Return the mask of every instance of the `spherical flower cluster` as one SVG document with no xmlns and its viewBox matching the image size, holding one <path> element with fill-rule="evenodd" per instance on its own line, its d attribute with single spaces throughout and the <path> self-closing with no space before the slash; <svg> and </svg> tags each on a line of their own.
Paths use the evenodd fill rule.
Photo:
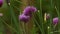
<svg viewBox="0 0 60 34">
<path fill-rule="evenodd" d="M 58 17 L 54 18 L 53 19 L 53 24 L 57 24 L 59 21 Z"/>
<path fill-rule="evenodd" d="M 27 6 L 29 7 L 26 7 L 21 15 L 19 15 L 19 20 L 23 21 L 24 22 L 28 22 L 30 18 L 32 15 L 32 13 L 36 12 L 38 10 L 36 8 L 32 6 Z"/>
<path fill-rule="evenodd" d="M 23 14 L 21 14 L 20 16 L 19 14 L 19 19 L 22 21 L 26 22 L 29 21 L 30 16 L 27 16 Z"/>
<path fill-rule="evenodd" d="M 3 0 L 0 0 L 0 8 L 2 6 L 3 2 Z"/>
<path fill-rule="evenodd" d="M 23 12 L 26 16 L 27 15 L 31 16 L 32 13 L 37 11 L 37 9 L 36 8 L 32 6 L 29 6 L 25 8 Z"/>
</svg>

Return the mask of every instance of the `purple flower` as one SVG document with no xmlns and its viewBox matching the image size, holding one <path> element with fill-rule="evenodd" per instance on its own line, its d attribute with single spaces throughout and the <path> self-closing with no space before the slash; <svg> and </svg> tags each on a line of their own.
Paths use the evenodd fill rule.
<svg viewBox="0 0 60 34">
<path fill-rule="evenodd" d="M 0 8 L 2 6 L 3 2 L 3 0 L 0 0 Z"/>
<path fill-rule="evenodd" d="M 36 8 L 32 6 L 29 6 L 25 8 L 23 12 L 26 16 L 27 15 L 31 16 L 32 13 L 37 11 L 37 9 Z"/>
<path fill-rule="evenodd" d="M 30 17 L 31 16 L 27 16 L 23 14 L 19 15 L 19 20 L 23 21 L 24 22 L 28 22 Z"/>
<path fill-rule="evenodd" d="M 53 18 L 53 24 L 57 24 L 59 20 L 57 16 L 56 18 Z"/>
</svg>

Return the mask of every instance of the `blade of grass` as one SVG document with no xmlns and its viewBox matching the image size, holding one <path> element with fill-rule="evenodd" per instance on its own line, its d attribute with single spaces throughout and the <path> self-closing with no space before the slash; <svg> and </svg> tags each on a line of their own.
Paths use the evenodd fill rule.
<svg viewBox="0 0 60 34">
<path fill-rule="evenodd" d="M 55 29 L 51 26 L 53 26 L 52 22 L 52 18 L 53 6 L 53 0 L 50 0 L 50 12 L 49 10 L 50 16 L 50 26 L 49 24 L 50 28 L 49 30 L 52 31 Z M 49 31 L 49 34 L 53 34 L 55 32 L 51 33 Z"/>
<path fill-rule="evenodd" d="M 0 18 L 0 34 L 3 34 L 4 30 L 4 26 L 2 22 L 1 17 Z"/>
<path fill-rule="evenodd" d="M 57 4 L 55 7 L 57 14 L 60 21 L 60 1 L 58 0 L 56 0 L 56 4 Z M 59 20 L 58 26 L 58 32 L 60 29 L 59 30 L 60 27 L 60 22 Z M 60 32 L 58 33 L 59 34 L 60 34 Z"/>
<path fill-rule="evenodd" d="M 14 28 L 9 25 L 2 19 L 0 20 L 10 28 L 16 32 L 17 32 Z"/>
<path fill-rule="evenodd" d="M 41 32 L 41 34 L 42 32 L 43 34 L 42 29 L 37 21 L 34 16 L 33 14 L 33 19 L 35 23 L 36 23 L 38 27 Z"/>
<path fill-rule="evenodd" d="M 19 23 L 16 18 L 15 13 L 13 11 L 13 7 L 9 6 L 10 10 L 11 16 L 15 24 L 16 28 L 18 32 L 17 33 L 19 34 L 20 32 L 19 28 L 19 24 L 17 23 Z"/>
<path fill-rule="evenodd" d="M 42 24 L 42 34 L 45 34 L 44 29 L 43 22 L 44 24 L 43 20 L 42 9 L 42 0 L 40 0 L 40 12 L 39 10 L 40 16 L 39 15 L 40 19 L 40 23 Z"/>
</svg>

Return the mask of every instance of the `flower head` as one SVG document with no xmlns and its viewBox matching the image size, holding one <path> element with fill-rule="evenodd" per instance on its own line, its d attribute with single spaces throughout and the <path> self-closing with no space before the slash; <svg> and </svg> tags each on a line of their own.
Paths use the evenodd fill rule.
<svg viewBox="0 0 60 34">
<path fill-rule="evenodd" d="M 31 16 L 27 16 L 23 14 L 19 15 L 19 20 L 23 21 L 24 22 L 28 22 L 30 17 Z"/>
<path fill-rule="evenodd" d="M 23 12 L 25 15 L 31 15 L 32 13 L 37 11 L 37 9 L 36 8 L 32 6 L 29 6 L 25 8 Z"/>
<path fill-rule="evenodd" d="M 23 12 L 23 14 L 19 15 L 19 20 L 26 22 L 28 22 L 31 17 L 29 17 L 33 14 L 32 13 L 37 11 L 37 9 L 36 8 L 32 6 L 29 6 L 25 8 Z"/>
<path fill-rule="evenodd" d="M 57 24 L 59 20 L 57 16 L 56 18 L 53 18 L 53 24 Z"/>
<path fill-rule="evenodd" d="M 2 6 L 3 2 L 3 0 L 0 0 L 0 8 Z"/>
</svg>

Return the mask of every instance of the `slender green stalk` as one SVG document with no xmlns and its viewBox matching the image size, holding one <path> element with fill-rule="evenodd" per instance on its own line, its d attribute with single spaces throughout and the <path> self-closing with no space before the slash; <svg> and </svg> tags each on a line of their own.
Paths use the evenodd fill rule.
<svg viewBox="0 0 60 34">
<path fill-rule="evenodd" d="M 60 0 L 56 0 L 57 5 L 55 7 L 57 14 L 60 21 Z M 59 30 L 60 27 L 60 22 L 59 20 L 58 26 L 58 32 L 60 29 Z M 60 34 L 60 32 L 58 33 L 59 34 Z"/>
<path fill-rule="evenodd" d="M 4 26 L 2 21 L 0 16 L 0 34 L 3 34 L 4 30 L 3 26 Z"/>
<path fill-rule="evenodd" d="M 39 24 L 35 18 L 33 14 L 33 19 L 35 23 L 36 23 L 38 27 L 42 34 L 43 32 L 41 31 L 43 31 Z"/>
<path fill-rule="evenodd" d="M 25 28 L 25 23 L 22 24 L 23 28 L 23 34 L 26 34 L 26 28 L 25 30 L 26 26 Z"/>
<path fill-rule="evenodd" d="M 2 22 L 3 20 L 4 25 L 5 24 L 10 28 L 16 32 L 17 32 L 14 28 L 9 25 L 2 19 L 0 19 Z"/>
<path fill-rule="evenodd" d="M 40 0 L 40 17 L 39 15 L 40 19 L 40 23 L 42 24 L 42 34 L 45 34 L 44 29 L 43 22 L 44 24 L 43 20 L 42 9 L 42 0 Z"/>
<path fill-rule="evenodd" d="M 18 32 L 17 33 L 19 34 L 20 33 L 19 26 L 18 22 L 15 15 L 13 11 L 13 7 L 9 6 L 10 8 L 10 10 L 11 16 L 15 24 L 16 28 Z"/>
<path fill-rule="evenodd" d="M 55 33 L 53 31 L 54 30 L 52 26 L 53 26 L 52 22 L 52 18 L 53 6 L 53 0 L 50 0 L 50 13 L 49 11 L 50 15 L 50 30 L 49 28 L 50 32 L 52 31 L 53 33 L 48 33 L 50 34 L 52 34 Z"/>
</svg>

